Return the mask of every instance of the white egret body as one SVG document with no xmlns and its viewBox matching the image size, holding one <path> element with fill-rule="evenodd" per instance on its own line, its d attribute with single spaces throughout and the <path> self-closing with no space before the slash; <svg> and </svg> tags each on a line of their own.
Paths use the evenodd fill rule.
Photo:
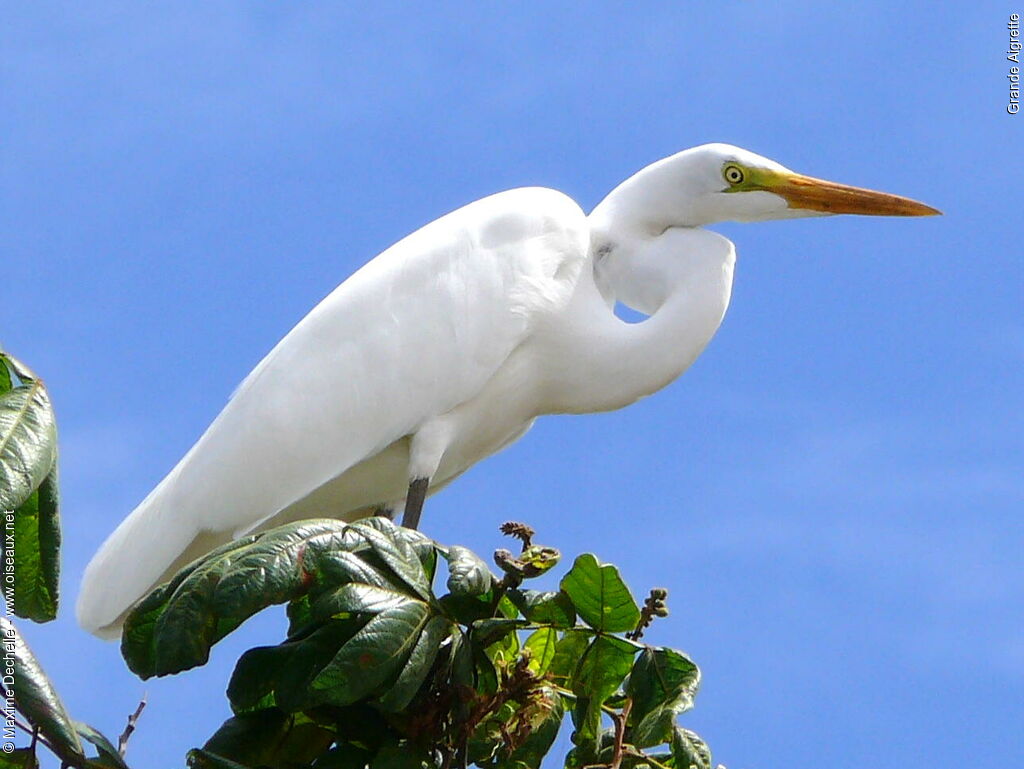
<svg viewBox="0 0 1024 769">
<path fill-rule="evenodd" d="M 753 221 L 832 213 L 923 215 L 937 212 L 911 200 L 799 176 L 771 161 L 733 146 L 715 144 L 684 151 L 647 167 L 615 189 L 589 216 L 565 194 L 542 188 L 517 189 L 482 199 L 430 223 L 374 258 L 321 302 L 262 360 L 193 448 L 108 538 L 86 569 L 77 608 L 78 620 L 87 630 L 106 637 L 118 634 L 126 610 L 181 566 L 236 536 L 302 518 L 327 516 L 350 520 L 404 505 L 415 522 L 423 498 L 523 435 L 538 415 L 618 409 L 667 385 L 688 368 L 716 332 L 729 303 L 735 257 L 731 241 L 699 227 L 719 221 Z M 638 324 L 623 323 L 612 311 L 617 301 L 651 316 Z"/>
</svg>

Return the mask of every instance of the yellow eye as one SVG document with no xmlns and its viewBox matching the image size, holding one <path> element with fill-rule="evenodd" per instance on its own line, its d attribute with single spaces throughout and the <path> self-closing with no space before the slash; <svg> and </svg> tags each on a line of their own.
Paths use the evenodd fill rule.
<svg viewBox="0 0 1024 769">
<path fill-rule="evenodd" d="M 734 185 L 741 184 L 744 180 L 744 173 L 742 169 L 735 165 L 727 165 L 723 171 L 724 178 L 729 184 Z"/>
</svg>

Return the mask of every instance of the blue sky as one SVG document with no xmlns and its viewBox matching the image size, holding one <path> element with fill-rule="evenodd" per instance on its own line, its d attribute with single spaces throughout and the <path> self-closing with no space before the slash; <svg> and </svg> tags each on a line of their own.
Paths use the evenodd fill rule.
<svg viewBox="0 0 1024 769">
<path fill-rule="evenodd" d="M 650 640 L 686 648 L 704 668 L 704 689 L 686 723 L 704 735 L 729 768 L 1012 766 L 1024 759 L 1024 539 L 1022 457 L 1024 369 L 1020 232 L 1022 116 L 1007 116 L 1006 20 L 1019 7 L 1003 4 L 746 2 L 572 3 L 251 3 L 22 3 L 4 12 L 0 125 L 0 240 L 4 245 L 0 340 L 47 378 L 60 418 L 65 529 L 64 612 L 56 624 L 24 629 L 76 716 L 116 735 L 144 690 L 150 699 L 128 754 L 139 768 L 174 765 L 229 714 L 222 692 L 240 650 L 279 638 L 280 619 L 262 616 L 216 650 L 210 666 L 172 679 L 141 683 L 126 671 L 116 649 L 77 630 L 71 610 L 81 569 L 103 538 L 193 443 L 244 375 L 308 309 L 366 260 L 419 225 L 484 194 L 520 185 L 552 185 L 590 207 L 624 177 L 659 157 L 708 140 L 737 143 L 803 172 L 917 197 L 947 212 L 941 219 L 893 220 L 848 217 L 720 227 L 740 252 L 732 307 L 716 339 L 680 382 L 620 413 L 543 419 L 521 443 L 475 468 L 428 504 L 423 528 L 437 538 L 487 552 L 500 545 L 495 526 L 506 518 L 526 518 L 567 555 L 588 550 L 620 565 L 638 594 L 655 584 L 669 587 L 672 616 L 655 627 Z"/>
</svg>

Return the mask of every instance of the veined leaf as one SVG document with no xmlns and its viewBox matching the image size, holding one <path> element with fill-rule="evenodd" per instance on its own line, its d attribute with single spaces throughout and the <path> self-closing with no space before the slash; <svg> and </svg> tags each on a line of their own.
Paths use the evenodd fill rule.
<svg viewBox="0 0 1024 769">
<path fill-rule="evenodd" d="M 555 645 L 555 653 L 549 666 L 548 671 L 557 684 L 566 688 L 571 688 L 571 683 L 580 660 L 589 645 L 592 635 L 588 630 L 567 630 Z"/>
<path fill-rule="evenodd" d="M 12 511 L 20 507 L 49 474 L 56 461 L 56 425 L 49 397 L 41 381 L 25 366 L 10 356 L 2 356 L 5 362 L 12 367 L 22 383 L 0 395 L 0 512 Z"/>
<path fill-rule="evenodd" d="M 700 682 L 700 672 L 696 664 L 686 656 L 674 649 L 660 648 L 645 648 L 637 658 L 630 673 L 627 693 L 633 700 L 630 722 L 632 729 L 630 735 L 631 741 L 640 748 L 648 747 L 668 742 L 672 736 L 676 716 L 692 708 Z"/>
<path fill-rule="evenodd" d="M 37 660 L 14 626 L 7 618 L 0 616 L 0 622 L 5 648 L 13 644 L 14 656 L 14 678 L 16 682 L 13 693 L 17 708 L 40 732 L 53 747 L 54 753 L 65 762 L 76 764 L 84 762 L 85 756 L 78 734 L 60 698 Z"/>
<path fill-rule="evenodd" d="M 453 596 L 468 596 L 475 597 L 489 593 L 492 589 L 496 580 L 483 560 L 467 548 L 460 546 L 450 546 L 447 555 L 449 574 L 447 585 L 448 589 Z"/>
<path fill-rule="evenodd" d="M 553 628 L 542 627 L 527 637 L 523 647 L 531 653 L 529 668 L 539 675 L 546 673 L 554 658 L 558 637 L 557 631 Z"/>
<path fill-rule="evenodd" d="M 301 640 L 290 640 L 277 646 L 251 648 L 238 661 L 228 686 L 227 694 L 233 710 L 237 715 L 274 706 L 283 711 L 291 713 L 306 709 L 318 703 L 317 693 L 311 689 L 311 682 L 335 656 L 340 648 L 357 633 L 366 622 L 365 618 L 330 619 Z"/>
<path fill-rule="evenodd" d="M 61 535 L 58 508 L 57 462 L 40 485 L 12 515 L 8 513 L 8 524 L 13 516 L 13 530 L 6 531 L 13 534 L 14 576 L 14 614 L 38 622 L 45 622 L 55 619 L 57 614 L 60 564 L 59 558 Z M 8 541 L 5 537 L 3 554 L 6 559 Z"/>
<path fill-rule="evenodd" d="M 390 569 L 423 599 L 427 600 L 431 597 L 430 582 L 419 558 L 406 537 L 398 532 L 404 531 L 386 518 L 378 516 L 373 518 L 364 519 L 351 524 L 351 528 L 360 532 Z"/>
<path fill-rule="evenodd" d="M 544 624 L 549 624 L 557 628 L 570 628 L 575 624 L 576 614 L 572 601 L 564 591 L 552 592 L 546 592 L 531 590 L 516 590 L 510 592 L 508 596 L 512 602 L 531 623 Z"/>
<path fill-rule="evenodd" d="M 600 635 L 596 637 L 586 649 L 572 678 L 572 690 L 578 696 L 573 715 L 579 737 L 584 740 L 596 740 L 600 730 L 601 707 L 606 700 L 617 691 L 630 671 L 636 651 L 635 646 L 618 638 Z"/>
<path fill-rule="evenodd" d="M 600 564 L 594 555 L 588 553 L 578 556 L 571 570 L 561 579 L 561 587 L 570 597 L 580 617 L 589 625 L 599 631 L 613 633 L 625 632 L 634 629 L 640 617 L 639 608 L 615 566 L 608 564 Z"/>
<path fill-rule="evenodd" d="M 248 767 L 269 767 L 280 768 L 306 765 L 329 748 L 334 739 L 334 733 L 301 715 L 289 715 L 274 709 L 229 718 L 206 743 L 202 749 L 190 753 L 189 765 L 195 769 L 235 769 L 230 762 Z"/>
<path fill-rule="evenodd" d="M 408 659 L 395 682 L 388 691 L 379 697 L 378 702 L 381 708 L 390 712 L 400 712 L 407 707 L 419 690 L 430 671 L 438 654 L 441 642 L 453 629 L 452 623 L 444 617 L 435 616 L 427 624 L 417 641 Z"/>
<path fill-rule="evenodd" d="M 410 656 L 421 633 L 431 617 L 431 608 L 423 602 L 410 600 L 405 603 L 377 614 L 354 636 L 344 644 L 335 656 L 312 681 L 312 688 L 317 691 L 321 701 L 337 705 L 351 704 L 375 692 L 395 678 Z"/>
<path fill-rule="evenodd" d="M 419 597 L 425 583 L 425 571 L 402 530 L 392 526 L 394 541 L 370 524 L 350 525 L 332 519 L 304 521 L 286 525 L 227 544 L 182 570 L 173 579 L 143 599 L 127 617 L 121 650 L 130 668 L 143 678 L 174 673 L 205 663 L 214 644 L 255 613 L 271 605 L 318 593 L 351 581 L 391 589 L 404 583 Z M 405 574 L 396 574 L 380 561 L 396 564 Z"/>
<path fill-rule="evenodd" d="M 14 588 L 14 614 L 41 623 L 56 618 L 58 601 L 60 530 L 58 507 L 56 425 L 48 394 L 43 385 L 29 369 L 15 359 L 0 353 L 0 513 L 4 518 L 5 535 L 2 539 L 2 560 L 9 563 L 13 558 Z M 16 387 L 11 376 L 12 369 L 21 381 Z"/>
<path fill-rule="evenodd" d="M 671 744 L 675 767 L 682 769 L 712 769 L 712 755 L 709 747 L 696 733 L 681 727 L 675 727 L 672 735 Z"/>
</svg>

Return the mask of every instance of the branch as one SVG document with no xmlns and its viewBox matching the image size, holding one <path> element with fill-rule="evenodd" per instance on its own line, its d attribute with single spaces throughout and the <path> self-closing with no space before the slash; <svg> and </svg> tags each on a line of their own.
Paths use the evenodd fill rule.
<svg viewBox="0 0 1024 769">
<path fill-rule="evenodd" d="M 126 754 L 129 738 L 135 730 L 137 721 L 147 703 L 146 696 L 144 695 L 134 713 L 129 716 L 124 730 L 120 736 L 118 742 L 118 753 L 123 759 Z"/>
</svg>

